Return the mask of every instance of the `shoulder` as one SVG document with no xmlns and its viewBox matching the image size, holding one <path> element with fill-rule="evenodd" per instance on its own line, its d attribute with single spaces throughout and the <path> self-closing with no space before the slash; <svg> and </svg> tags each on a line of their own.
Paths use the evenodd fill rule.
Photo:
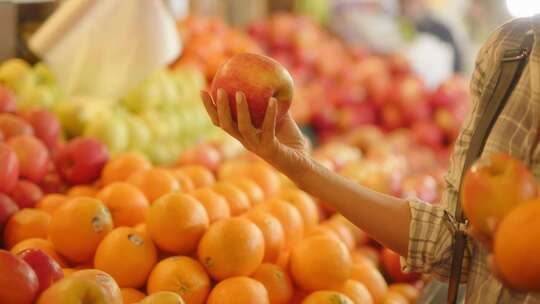
<svg viewBox="0 0 540 304">
<path fill-rule="evenodd" d="M 526 33 L 531 27 L 531 19 L 527 18 L 518 18 L 509 21 L 495 29 L 489 36 L 482 46 L 479 52 L 478 51 L 477 61 L 481 61 L 487 59 L 497 59 L 503 51 L 510 48 L 518 47 L 521 43 Z"/>
</svg>

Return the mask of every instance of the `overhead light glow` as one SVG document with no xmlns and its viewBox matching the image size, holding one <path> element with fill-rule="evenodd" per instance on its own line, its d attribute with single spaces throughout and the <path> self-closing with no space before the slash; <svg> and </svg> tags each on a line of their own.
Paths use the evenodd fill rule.
<svg viewBox="0 0 540 304">
<path fill-rule="evenodd" d="M 517 17 L 529 17 L 535 14 L 540 13 L 540 1 L 536 0 L 506 0 L 506 5 L 509 12 L 512 16 Z"/>
</svg>

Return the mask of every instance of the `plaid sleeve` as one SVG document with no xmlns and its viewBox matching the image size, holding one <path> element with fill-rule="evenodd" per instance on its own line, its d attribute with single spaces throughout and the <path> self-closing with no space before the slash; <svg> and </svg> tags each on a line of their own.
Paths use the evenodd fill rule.
<svg viewBox="0 0 540 304">
<path fill-rule="evenodd" d="M 411 214 L 411 221 L 409 233 L 409 244 L 407 257 L 402 259 L 402 269 L 406 272 L 412 272 L 429 273 L 442 280 L 448 279 L 450 273 L 452 258 L 452 253 L 453 233 L 457 227 L 457 222 L 448 212 L 445 208 L 435 205 L 431 205 L 416 199 L 409 199 L 409 203 Z M 461 281 L 466 282 L 471 249 L 469 243 L 465 252 Z"/>
</svg>

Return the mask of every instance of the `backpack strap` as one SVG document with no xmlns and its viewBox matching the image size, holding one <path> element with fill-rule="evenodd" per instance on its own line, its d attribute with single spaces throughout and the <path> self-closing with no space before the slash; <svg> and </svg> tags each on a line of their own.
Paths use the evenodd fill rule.
<svg viewBox="0 0 540 304">
<path fill-rule="evenodd" d="M 500 61 L 501 70 L 493 93 L 490 98 L 487 108 L 481 117 L 472 137 L 467 152 L 461 175 L 461 183 L 466 173 L 470 167 L 480 156 L 484 148 L 487 139 L 498 117 L 502 111 L 516 84 L 519 80 L 524 69 L 527 64 L 528 58 L 534 42 L 534 36 L 531 30 L 525 36 L 524 40 L 519 48 L 505 51 Z M 456 229 L 454 236 L 452 260 L 447 302 L 449 304 L 455 304 L 457 299 L 462 268 L 462 264 L 466 246 L 467 238 L 466 232 L 460 229 Z M 461 185 L 460 183 L 459 193 L 454 215 L 459 224 L 466 223 L 461 204 Z"/>
</svg>

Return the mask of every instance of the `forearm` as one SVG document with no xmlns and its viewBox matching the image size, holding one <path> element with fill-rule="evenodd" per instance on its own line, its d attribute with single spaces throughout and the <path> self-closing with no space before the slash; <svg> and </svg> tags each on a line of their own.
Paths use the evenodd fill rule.
<svg viewBox="0 0 540 304">
<path fill-rule="evenodd" d="M 409 238 L 409 227 L 411 219 L 411 215 L 408 202 L 402 199 L 379 193 L 357 184 L 329 170 L 307 157 L 298 156 L 292 163 L 289 156 L 286 164 L 276 160 L 273 165 L 286 175 L 302 189 L 336 208 L 339 212 L 360 228 L 385 245 L 403 256 L 407 253 Z"/>
</svg>

